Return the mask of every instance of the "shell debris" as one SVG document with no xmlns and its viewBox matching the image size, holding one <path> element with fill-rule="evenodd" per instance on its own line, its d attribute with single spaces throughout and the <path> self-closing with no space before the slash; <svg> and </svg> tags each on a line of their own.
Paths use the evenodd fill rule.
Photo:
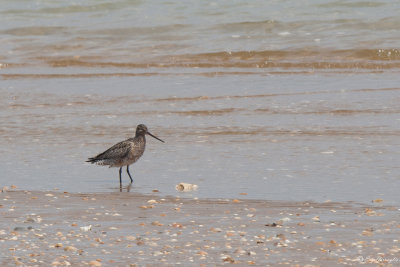
<svg viewBox="0 0 400 267">
<path fill-rule="evenodd" d="M 186 183 L 182 182 L 178 184 L 177 184 L 175 188 L 176 188 L 177 191 L 183 192 L 187 192 L 194 191 L 198 189 L 198 185 L 194 184 Z"/>
</svg>

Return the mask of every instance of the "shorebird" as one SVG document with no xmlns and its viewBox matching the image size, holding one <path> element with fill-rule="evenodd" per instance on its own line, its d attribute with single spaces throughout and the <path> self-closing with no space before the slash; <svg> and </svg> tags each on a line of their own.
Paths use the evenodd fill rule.
<svg viewBox="0 0 400 267">
<path fill-rule="evenodd" d="M 126 170 L 132 183 L 133 181 L 132 177 L 129 171 L 129 166 L 137 161 L 143 154 L 145 150 L 146 141 L 145 136 L 147 134 L 160 141 L 165 142 L 149 132 L 147 127 L 143 124 L 139 124 L 136 129 L 136 133 L 134 138 L 130 138 L 124 141 L 120 142 L 116 144 L 110 148 L 94 157 L 88 158 L 87 162 L 94 164 L 103 165 L 107 165 L 111 168 L 112 167 L 120 167 L 119 171 L 120 187 L 122 189 L 122 180 L 121 175 L 122 171 L 122 167 L 127 166 Z"/>
</svg>

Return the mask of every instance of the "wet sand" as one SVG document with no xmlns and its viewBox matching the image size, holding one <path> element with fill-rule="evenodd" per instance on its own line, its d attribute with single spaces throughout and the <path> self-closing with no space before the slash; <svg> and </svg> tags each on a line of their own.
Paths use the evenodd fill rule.
<svg viewBox="0 0 400 267">
<path fill-rule="evenodd" d="M 278 265 L 303 266 L 329 266 L 346 265 L 355 266 L 369 263 L 391 265 L 399 264 L 398 259 L 400 250 L 398 237 L 400 233 L 399 207 L 387 206 L 379 198 L 370 204 L 361 204 L 350 202 L 327 202 L 323 203 L 235 199 L 189 199 L 184 192 L 181 196 L 161 197 L 157 191 L 150 196 L 131 192 L 113 193 L 91 193 L 87 194 L 60 192 L 23 191 L 12 189 L 0 192 L 0 236 L 1 266 L 168 266 L 217 266 L 233 264 L 237 266 L 274 266 Z"/>
</svg>

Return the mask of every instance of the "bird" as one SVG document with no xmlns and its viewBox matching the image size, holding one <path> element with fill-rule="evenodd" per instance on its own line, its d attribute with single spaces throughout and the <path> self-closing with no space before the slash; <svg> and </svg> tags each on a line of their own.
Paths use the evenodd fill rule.
<svg viewBox="0 0 400 267">
<path fill-rule="evenodd" d="M 94 157 L 90 157 L 86 162 L 99 165 L 107 165 L 111 168 L 112 167 L 120 167 L 119 172 L 120 188 L 122 188 L 122 167 L 126 166 L 126 170 L 128 174 L 132 185 L 133 180 L 131 175 L 129 171 L 129 166 L 137 161 L 143 154 L 145 150 L 146 140 L 145 136 L 146 134 L 164 143 L 164 141 L 149 132 L 147 127 L 143 124 L 139 124 L 136 129 L 135 137 L 123 141 L 116 144 L 105 151 L 101 153 Z"/>
</svg>

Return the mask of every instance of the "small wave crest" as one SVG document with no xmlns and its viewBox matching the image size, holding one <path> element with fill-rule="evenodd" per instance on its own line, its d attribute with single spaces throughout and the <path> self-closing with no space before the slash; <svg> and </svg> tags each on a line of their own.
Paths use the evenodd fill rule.
<svg viewBox="0 0 400 267">
<path fill-rule="evenodd" d="M 58 58 L 50 57 L 42 57 L 41 60 L 45 63 L 53 67 L 71 67 L 71 66 L 99 68 L 109 67 L 114 68 L 126 68 L 130 69 L 135 68 L 261 68 L 308 69 L 383 69 L 400 68 L 400 49 L 356 49 L 354 50 L 327 50 L 323 51 L 311 50 L 290 51 L 284 50 L 260 51 L 246 51 L 228 52 L 224 51 L 211 53 L 186 54 L 156 57 L 150 57 L 139 61 L 111 62 L 106 59 L 85 57 Z"/>
</svg>

